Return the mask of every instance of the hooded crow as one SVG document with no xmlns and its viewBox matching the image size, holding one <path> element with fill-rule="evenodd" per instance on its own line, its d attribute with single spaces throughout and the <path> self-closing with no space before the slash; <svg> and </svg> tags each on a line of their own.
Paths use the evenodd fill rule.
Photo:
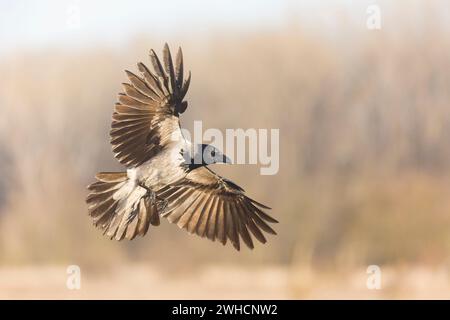
<svg viewBox="0 0 450 320">
<path fill-rule="evenodd" d="M 195 146 L 184 138 L 180 127 L 179 116 L 187 109 L 188 103 L 184 99 L 190 84 L 191 73 L 184 80 L 183 59 L 180 47 L 174 63 L 167 43 L 163 50 L 162 63 L 152 49 L 150 53 L 152 71 L 142 63 L 137 64 L 139 75 L 125 70 L 130 83 L 123 83 L 123 93 L 119 93 L 113 114 L 110 134 L 113 153 L 119 162 L 127 168 L 126 172 L 101 172 L 96 175 L 97 181 L 88 186 L 90 192 L 86 199 L 89 213 L 95 226 L 102 230 L 105 235 L 115 240 L 134 239 L 137 235 L 144 236 L 151 225 L 158 226 L 162 217 L 193 234 L 226 244 L 228 240 L 239 251 L 241 239 L 249 248 L 254 248 L 253 237 L 265 244 L 266 239 L 262 231 L 272 234 L 277 234 L 268 224 L 278 222 L 263 211 L 268 207 L 246 196 L 243 189 L 234 183 L 214 173 L 207 165 L 219 162 L 230 163 L 229 159 L 213 146 L 204 144 Z M 195 160 L 200 152 L 200 161 Z"/>
</svg>

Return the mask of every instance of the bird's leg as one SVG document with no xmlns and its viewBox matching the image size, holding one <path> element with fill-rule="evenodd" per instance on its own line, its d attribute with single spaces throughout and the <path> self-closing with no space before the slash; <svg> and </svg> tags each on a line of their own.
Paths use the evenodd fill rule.
<svg viewBox="0 0 450 320">
<path fill-rule="evenodd" d="M 163 214 L 165 210 L 168 205 L 168 203 L 167 199 L 166 199 L 156 196 L 156 201 L 158 213 L 161 215 Z"/>
<path fill-rule="evenodd" d="M 154 200 L 155 202 L 156 196 L 155 192 L 151 191 L 153 190 L 151 189 L 143 183 L 142 183 L 137 184 L 141 187 L 146 189 L 147 191 L 150 203 L 153 203 Z"/>
<path fill-rule="evenodd" d="M 155 192 L 154 192 L 148 187 L 143 184 L 138 184 L 147 190 L 148 192 L 149 202 L 151 203 L 155 203 L 157 207 L 157 210 L 160 215 L 163 213 L 166 208 L 168 204 L 168 201 L 165 199 L 157 196 Z"/>
</svg>

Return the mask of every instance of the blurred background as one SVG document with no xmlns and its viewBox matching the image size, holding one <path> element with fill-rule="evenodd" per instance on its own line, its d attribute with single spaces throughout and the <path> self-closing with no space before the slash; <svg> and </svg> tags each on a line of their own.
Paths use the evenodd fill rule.
<svg viewBox="0 0 450 320">
<path fill-rule="evenodd" d="M 305 299 L 450 298 L 450 6 L 447 0 L 397 1 L 274 1 L 161 1 L 2 1 L 0 8 L 0 298 L 126 298 L 174 299 L 192 298 Z M 280 128 L 280 170 L 276 176 L 261 176 L 257 165 L 218 166 L 213 168 L 245 188 L 248 194 L 273 208 L 272 213 L 280 222 L 267 244 L 240 251 L 190 235 L 164 220 L 159 228 L 151 227 L 146 237 L 129 242 L 110 241 L 92 226 L 84 200 L 95 172 L 123 170 L 113 156 L 109 144 L 110 119 L 117 94 L 126 78 L 123 69 L 136 70 L 135 62 L 147 62 L 150 47 L 160 53 L 165 42 L 183 48 L 186 68 L 192 70 L 192 82 L 188 94 L 189 108 L 182 118 L 182 127 L 191 128 L 194 120 L 203 120 L 203 128 Z M 368 265 L 378 265 L 382 273 L 381 290 L 369 290 L 366 285 Z M 81 267 L 81 290 L 68 290 L 66 285 L 68 265 Z M 371 4 L 380 8 L 381 28 L 374 30 L 367 27 Z"/>
</svg>

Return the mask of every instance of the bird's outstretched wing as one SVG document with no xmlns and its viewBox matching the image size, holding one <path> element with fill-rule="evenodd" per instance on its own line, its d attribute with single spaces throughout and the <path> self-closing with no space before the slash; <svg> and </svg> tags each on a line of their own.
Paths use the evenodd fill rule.
<svg viewBox="0 0 450 320">
<path fill-rule="evenodd" d="M 138 166 L 148 160 L 159 152 L 174 139 L 174 135 L 181 135 L 178 116 L 185 111 L 187 104 L 183 99 L 188 89 L 190 82 L 190 74 L 183 82 L 183 60 L 181 47 L 178 51 L 174 65 L 167 43 L 163 51 L 163 63 L 161 63 L 154 51 L 150 50 L 150 57 L 153 68 L 153 73 L 142 63 L 138 63 L 139 75 L 126 71 L 130 83 L 123 83 L 125 93 L 120 93 L 118 97 L 119 102 L 116 103 L 110 132 L 112 148 L 115 156 L 120 162 L 128 167 Z"/>
<path fill-rule="evenodd" d="M 273 234 L 277 234 L 267 223 L 277 223 L 277 221 L 262 211 L 269 208 L 251 199 L 244 194 L 244 190 L 232 182 L 219 176 L 207 167 L 202 167 L 189 172 L 185 178 L 178 182 L 164 187 L 158 191 L 158 196 L 167 200 L 167 206 L 162 215 L 172 222 L 192 233 L 205 237 L 213 241 L 216 239 L 225 245 L 229 238 L 235 249 L 240 250 L 240 237 L 249 248 L 254 248 L 251 234 L 262 243 L 267 242 L 261 230 Z"/>
</svg>

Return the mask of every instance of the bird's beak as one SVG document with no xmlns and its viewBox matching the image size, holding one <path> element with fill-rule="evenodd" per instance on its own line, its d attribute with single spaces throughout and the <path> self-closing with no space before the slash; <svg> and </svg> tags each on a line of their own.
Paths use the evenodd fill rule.
<svg viewBox="0 0 450 320">
<path fill-rule="evenodd" d="M 230 158 L 229 158 L 225 155 L 223 155 L 223 163 L 228 164 L 232 164 L 232 162 Z"/>
</svg>

